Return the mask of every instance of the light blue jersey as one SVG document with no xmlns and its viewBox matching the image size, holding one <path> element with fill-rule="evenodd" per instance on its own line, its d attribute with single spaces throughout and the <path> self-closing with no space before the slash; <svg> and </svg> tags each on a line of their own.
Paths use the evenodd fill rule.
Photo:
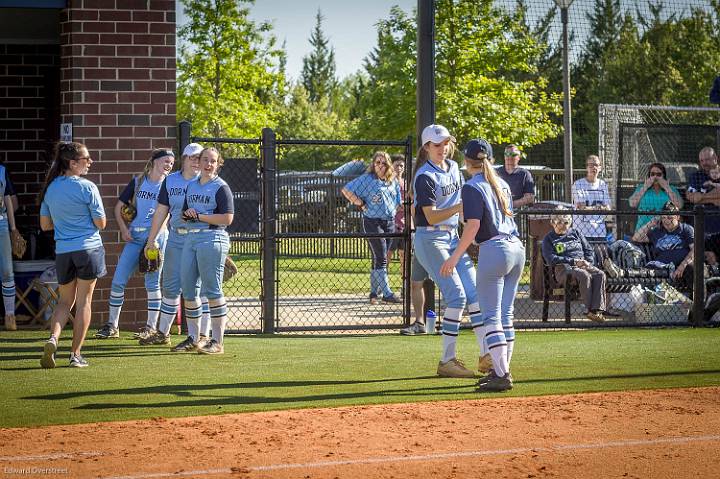
<svg viewBox="0 0 720 479">
<path fill-rule="evenodd" d="M 399 183 L 396 181 L 389 183 L 378 178 L 375 174 L 370 173 L 366 173 L 350 182 L 344 187 L 349 191 L 364 201 L 367 208 L 363 214 L 369 218 L 385 219 L 387 220 L 394 219 L 396 211 L 402 200 Z"/>
<path fill-rule="evenodd" d="M 434 206 L 438 209 L 445 209 L 456 205 L 461 202 L 461 189 L 464 183 L 464 179 L 456 162 L 449 159 L 445 159 L 449 167 L 447 172 L 429 161 L 419 168 L 414 177 L 414 190 L 415 222 L 416 226 L 431 226 L 421 208 L 428 206 Z M 459 220 L 459 214 L 456 214 L 436 224 L 457 227 Z"/>
<path fill-rule="evenodd" d="M 513 217 L 505 215 L 502 211 L 490 184 L 483 173 L 478 173 L 472 177 L 462 189 L 463 212 L 465 220 L 474 219 L 480 220 L 480 226 L 474 241 L 479 244 L 498 235 L 510 235 L 519 236 L 516 224 Z M 509 206 L 512 211 L 512 194 L 509 186 L 503 179 L 497 178 L 499 187 L 505 194 L 509 202 Z"/>
<path fill-rule="evenodd" d="M 150 228 L 152 223 L 152 218 L 155 212 L 159 193 L 162 182 L 153 182 L 146 176 L 139 187 L 136 192 L 136 187 L 139 181 L 134 177 L 121 194 L 119 199 L 129 205 L 134 194 L 135 198 L 135 205 L 137 212 L 135 219 L 129 225 L 130 229 L 137 228 Z"/>
<path fill-rule="evenodd" d="M 199 178 L 188 183 L 185 198 L 184 209 L 192 208 L 196 210 L 198 214 L 206 215 L 234 213 L 233 200 L 231 190 L 225 181 L 218 176 L 204 184 L 201 183 Z M 226 226 L 212 225 L 202 221 L 198 221 L 189 226 L 193 229 L 225 229 Z"/>
<path fill-rule="evenodd" d="M 41 216 L 51 217 L 54 227 L 54 236 L 56 243 L 56 254 L 93 249 L 102 246 L 99 230 L 92 220 L 106 217 L 104 208 L 97 186 L 89 180 L 75 176 L 59 176 L 48 186 L 40 211 Z"/>
<path fill-rule="evenodd" d="M 183 238 L 177 238 L 177 228 L 186 227 L 187 223 L 182 218 L 182 212 L 186 194 L 187 186 L 191 181 L 197 180 L 199 176 L 188 179 L 184 178 L 182 172 L 178 171 L 168 176 L 164 181 L 159 191 L 158 203 L 167 206 L 169 210 L 170 219 L 168 224 L 170 230 L 169 241 L 177 240 L 182 241 Z"/>
<path fill-rule="evenodd" d="M 9 227 L 7 217 L 7 209 L 8 205 L 5 204 L 5 196 L 11 196 L 15 194 L 14 188 L 9 178 L 7 169 L 2 165 L 0 165 L 0 232 L 5 231 L 9 231 Z"/>
</svg>

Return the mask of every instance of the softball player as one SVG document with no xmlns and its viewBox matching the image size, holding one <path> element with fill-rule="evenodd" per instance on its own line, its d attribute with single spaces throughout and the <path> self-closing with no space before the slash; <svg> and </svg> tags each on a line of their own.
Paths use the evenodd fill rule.
<svg viewBox="0 0 720 479">
<path fill-rule="evenodd" d="M 105 254 L 99 230 L 104 229 L 106 225 L 105 211 L 97 186 L 84 178 L 93 162 L 86 147 L 79 143 L 61 143 L 56 146 L 53 163 L 47 175 L 44 187 L 40 195 L 40 226 L 43 231 L 54 230 L 57 278 L 59 286 L 59 298 L 51 319 L 51 336 L 45 344 L 41 364 L 42 368 L 55 368 L 55 354 L 60 335 L 70 316 L 70 312 L 74 304 L 76 312 L 73 322 L 73 335 L 70 359 L 70 367 L 87 367 L 88 363 L 80 353 L 91 319 L 92 297 L 97 278 L 106 275 Z"/>
<path fill-rule="evenodd" d="M 95 337 L 100 339 L 115 338 L 119 337 L 118 322 L 124 299 L 124 291 L 130 277 L 137 271 L 139 264 L 139 255 L 143 250 L 147 240 L 161 185 L 166 176 L 172 169 L 175 160 L 174 153 L 168 149 L 154 149 L 141 175 L 132 178 L 120 196 L 114 211 L 123 239 L 126 243 L 120 256 L 112 281 L 109 302 L 109 321 L 96 332 Z M 154 333 L 160 309 L 161 296 L 160 287 L 160 269 L 144 275 L 148 301 L 147 324 L 136 337 L 147 336 Z M 121 212 L 124 206 L 131 204 L 134 195 L 135 200 L 136 216 L 127 226 Z M 168 232 L 164 229 L 158 240 L 161 249 L 163 251 Z"/>
<path fill-rule="evenodd" d="M 451 159 L 455 151 L 455 140 L 444 126 L 432 124 L 422 131 L 422 146 L 419 150 L 413 183 L 415 214 L 415 253 L 419 261 L 440 289 L 447 304 L 442 323 L 443 351 L 437 372 L 440 377 L 474 377 L 474 372 L 465 367 L 456 357 L 456 345 L 461 315 L 466 304 L 481 352 L 480 366 L 484 367 L 487 360 L 481 327 L 483 323 L 477 296 L 475 277 L 475 269 L 469 256 L 464 252 L 460 255 L 456 266 L 449 276 L 441 276 L 440 267 L 456 250 L 458 243 L 458 229 L 459 214 L 462 210 L 461 191 L 464 181 L 456 162 Z"/>
<path fill-rule="evenodd" d="M 512 389 L 512 379 L 509 368 L 514 342 L 514 330 L 513 326 L 514 302 L 525 260 L 525 253 L 512 213 L 512 195 L 509 185 L 499 177 L 492 166 L 492 148 L 486 140 L 479 139 L 469 141 L 464 152 L 468 172 L 473 176 L 462 189 L 463 216 L 466 222 L 461 240 L 451 257 L 441 265 L 441 275 L 446 278 L 451 275 L 470 244 L 474 242 L 479 245 L 479 261 L 477 269 L 477 294 L 483 313 L 484 333 L 492 359 L 493 368 L 479 383 L 479 391 L 503 391 Z"/>
<path fill-rule="evenodd" d="M 184 208 L 182 216 L 188 223 L 188 234 L 182 251 L 181 282 L 189 331 L 197 330 L 201 312 L 201 305 L 197 290 L 198 279 L 201 281 L 200 293 L 208 298 L 210 310 L 212 333 L 212 339 L 197 351 L 202 354 L 220 354 L 224 352 L 223 339 L 227 315 L 227 307 L 222 288 L 224 264 L 229 248 L 229 237 L 225 228 L 232 223 L 234 216 L 234 208 L 231 190 L 225 181 L 218 176 L 218 171 L 224 162 L 216 148 L 206 148 L 200 154 L 200 177 L 187 185 Z"/>
<path fill-rule="evenodd" d="M 2 284 L 2 295 L 5 314 L 4 319 L 5 330 L 17 330 L 15 318 L 15 300 L 16 292 L 15 288 L 10 231 L 16 230 L 14 215 L 14 210 L 12 201 L 12 197 L 15 193 L 13 186 L 9 178 L 8 171 L 3 165 L 0 165 L 0 251 L 2 255 L 0 258 L 0 277 Z"/>
<path fill-rule="evenodd" d="M 171 174 L 164 180 L 160 189 L 157 208 L 152 220 L 152 224 L 145 248 L 146 254 L 148 250 L 161 247 L 156 237 L 162 230 L 169 215 L 168 235 L 162 269 L 162 299 L 159 326 L 156 333 L 139 341 L 141 345 L 170 344 L 170 330 L 180 304 L 181 282 L 180 272 L 184 242 L 188 235 L 188 224 L 182 218 L 182 211 L 188 183 L 199 178 L 199 157 L 203 147 L 195 142 L 186 146 L 183 152 L 181 170 Z M 199 332 L 196 323 L 188 324 L 188 338 L 170 350 L 177 352 L 196 350 L 207 342 L 210 326 L 208 298 L 202 297 L 203 314 Z M 197 292 L 190 295 L 196 297 Z"/>
</svg>

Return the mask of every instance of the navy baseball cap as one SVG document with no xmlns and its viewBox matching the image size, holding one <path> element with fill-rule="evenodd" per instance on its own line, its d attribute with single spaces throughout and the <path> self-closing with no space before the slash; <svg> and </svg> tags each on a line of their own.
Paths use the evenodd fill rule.
<svg viewBox="0 0 720 479">
<path fill-rule="evenodd" d="M 473 139 L 468 142 L 465 147 L 464 151 L 464 155 L 468 158 L 475 160 L 482 159 L 482 155 L 484 155 L 489 159 L 493 158 L 493 150 L 491 145 L 484 139 Z"/>
</svg>

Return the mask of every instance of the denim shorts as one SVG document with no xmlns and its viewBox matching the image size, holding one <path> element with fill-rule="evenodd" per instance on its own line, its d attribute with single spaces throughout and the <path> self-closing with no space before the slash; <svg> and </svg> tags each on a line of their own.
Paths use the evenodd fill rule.
<svg viewBox="0 0 720 479">
<path fill-rule="evenodd" d="M 82 250 L 59 254 L 56 257 L 55 261 L 57 274 L 58 284 L 62 285 L 67 284 L 76 279 L 89 280 L 93 280 L 105 276 L 107 273 L 105 262 L 105 251 L 103 246 L 89 250 Z"/>
</svg>

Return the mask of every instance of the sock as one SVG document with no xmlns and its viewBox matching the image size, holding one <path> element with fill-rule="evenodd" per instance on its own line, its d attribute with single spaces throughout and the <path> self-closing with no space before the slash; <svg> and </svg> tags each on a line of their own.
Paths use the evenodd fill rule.
<svg viewBox="0 0 720 479">
<path fill-rule="evenodd" d="M 223 344 L 223 340 L 226 323 L 227 313 L 227 306 L 224 296 L 216 299 L 210 300 L 210 312 L 212 327 L 212 338 L 220 344 Z"/>
<path fill-rule="evenodd" d="M 110 292 L 109 305 L 110 305 L 108 323 L 112 325 L 114 328 L 118 328 L 120 314 L 124 300 L 124 289 L 113 287 Z"/>
<path fill-rule="evenodd" d="M 442 361 L 444 363 L 456 357 L 456 347 L 457 337 L 459 333 L 460 319 L 463 308 L 446 308 L 442 323 L 443 350 Z"/>
<path fill-rule="evenodd" d="M 375 270 L 371 270 L 370 277 L 370 296 L 377 296 L 380 282 L 380 270 L 373 269 Z"/>
<path fill-rule="evenodd" d="M 180 302 L 180 296 L 173 298 L 163 298 L 160 309 L 160 320 L 158 330 L 165 335 L 169 335 L 173 323 L 176 318 L 177 312 Z"/>
<path fill-rule="evenodd" d="M 379 279 L 379 285 L 378 285 L 383 297 L 387 298 L 393 295 L 393 293 L 390 287 L 389 281 L 389 277 L 387 269 L 380 269 L 378 277 Z"/>
<path fill-rule="evenodd" d="M 4 280 L 2 283 L 2 292 L 4 309 L 6 315 L 15 315 L 15 298 L 16 294 L 15 283 L 12 279 L 6 282 Z"/>
<path fill-rule="evenodd" d="M 160 313 L 161 305 L 161 292 L 158 288 L 158 290 L 147 290 L 147 305 L 148 303 L 147 310 L 148 314 L 147 321 L 147 326 L 152 329 L 157 329 L 158 317 Z"/>
<path fill-rule="evenodd" d="M 203 336 L 208 337 L 210 336 L 211 326 L 211 319 L 209 302 L 207 297 L 201 297 L 202 305 L 202 314 L 199 333 Z"/>
<path fill-rule="evenodd" d="M 507 356 L 507 345 L 504 332 L 502 328 L 499 320 L 490 319 L 486 322 L 485 331 L 485 337 L 493 362 L 493 367 L 497 375 L 503 377 L 509 370 Z"/>
<path fill-rule="evenodd" d="M 199 337 L 198 333 L 199 333 L 200 318 L 202 313 L 199 297 L 194 299 L 185 299 L 185 312 L 188 331 L 188 336 L 191 336 L 196 342 Z"/>
<path fill-rule="evenodd" d="M 483 328 L 484 322 L 480 308 L 478 303 L 472 303 L 468 305 L 468 311 L 472 327 L 476 337 L 476 340 L 479 346 L 480 356 L 487 354 L 487 348 L 484 335 L 484 330 Z"/>
<path fill-rule="evenodd" d="M 507 358 L 508 370 L 511 361 L 514 347 L 515 331 L 513 326 L 511 323 L 508 328 L 508 326 L 504 324 L 503 327 L 507 345 Z"/>
</svg>

